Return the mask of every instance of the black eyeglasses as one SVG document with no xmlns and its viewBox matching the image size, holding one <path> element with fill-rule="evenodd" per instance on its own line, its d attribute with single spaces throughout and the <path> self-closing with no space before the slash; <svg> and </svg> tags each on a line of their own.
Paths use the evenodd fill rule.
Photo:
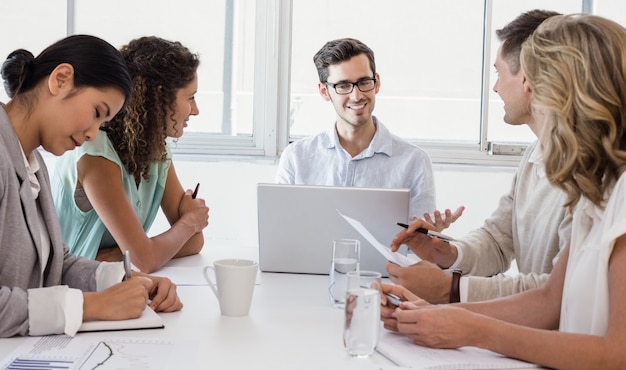
<svg viewBox="0 0 626 370">
<path fill-rule="evenodd" d="M 335 89 L 336 93 L 340 95 L 346 95 L 352 93 L 355 86 L 362 92 L 366 92 L 370 91 L 374 89 L 376 85 L 376 78 L 369 78 L 371 79 L 366 79 L 355 82 L 346 82 L 334 83 L 326 82 L 326 84 Z"/>
</svg>

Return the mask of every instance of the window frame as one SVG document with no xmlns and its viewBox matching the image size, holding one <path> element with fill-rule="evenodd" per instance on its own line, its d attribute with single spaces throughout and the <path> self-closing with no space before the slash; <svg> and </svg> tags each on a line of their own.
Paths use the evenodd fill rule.
<svg viewBox="0 0 626 370">
<path fill-rule="evenodd" d="M 263 159 L 276 159 L 289 143 L 302 137 L 291 137 L 289 133 L 291 48 L 292 20 L 292 0 L 258 0 L 256 4 L 255 25 L 255 57 L 253 99 L 253 134 L 230 135 L 190 132 L 172 144 L 172 154 L 198 160 L 244 159 L 248 160 Z M 487 137 L 489 125 L 488 120 L 491 58 L 490 52 L 493 35 L 492 12 L 492 0 L 484 0 L 482 68 L 480 127 L 479 143 L 463 143 L 410 140 L 425 150 L 435 164 L 446 164 L 502 166 L 513 166 L 517 165 L 528 143 L 488 142 Z M 67 34 L 73 34 L 75 0 L 67 0 Z M 582 12 L 590 12 L 593 7 L 593 0 L 581 0 Z"/>
</svg>

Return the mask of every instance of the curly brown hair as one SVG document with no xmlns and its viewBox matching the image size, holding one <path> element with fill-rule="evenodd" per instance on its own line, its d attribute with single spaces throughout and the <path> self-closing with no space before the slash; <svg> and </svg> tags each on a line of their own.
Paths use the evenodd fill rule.
<svg viewBox="0 0 626 370">
<path fill-rule="evenodd" d="M 173 115 L 177 91 L 188 85 L 195 77 L 199 63 L 198 55 L 191 52 L 179 42 L 170 41 L 154 36 L 136 38 L 120 49 L 129 70 L 133 85 L 131 96 L 124 109 L 100 129 L 106 132 L 122 161 L 138 183 L 142 178 L 147 179 L 150 163 L 168 160 L 166 148 L 168 114 Z"/>
</svg>

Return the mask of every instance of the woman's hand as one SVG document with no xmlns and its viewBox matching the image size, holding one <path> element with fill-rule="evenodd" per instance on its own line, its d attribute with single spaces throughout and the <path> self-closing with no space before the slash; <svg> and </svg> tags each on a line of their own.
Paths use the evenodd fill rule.
<svg viewBox="0 0 626 370">
<path fill-rule="evenodd" d="M 147 301 L 149 300 L 149 293 L 154 287 L 153 281 L 143 276 L 137 276 L 112 286 L 107 289 L 100 292 L 89 292 L 83 293 L 83 321 L 102 320 L 122 320 L 136 318 L 140 316 L 145 309 Z"/>
<path fill-rule="evenodd" d="M 434 348 L 456 348 L 476 344 L 480 339 L 481 328 L 486 326 L 489 319 L 485 316 L 473 313 L 465 309 L 451 305 L 439 305 L 435 306 L 415 306 L 408 308 L 398 309 L 395 315 L 397 322 L 397 331 L 406 335 L 419 345 Z"/>
<path fill-rule="evenodd" d="M 399 285 L 387 284 L 381 284 L 382 291 L 381 302 L 381 320 L 384 324 L 385 328 L 392 331 L 398 331 L 397 325 L 396 312 L 399 308 L 409 309 L 420 306 L 429 305 L 429 303 L 412 293 L 407 289 Z M 399 307 L 396 306 L 389 302 L 385 294 L 389 294 L 394 295 L 399 298 L 401 302 Z"/>
<path fill-rule="evenodd" d="M 152 287 L 148 292 L 150 300 L 151 300 L 150 307 L 157 312 L 172 312 L 182 310 L 183 305 L 177 294 L 176 285 L 168 278 L 145 274 L 144 277 L 149 279 L 153 282 Z"/>
</svg>

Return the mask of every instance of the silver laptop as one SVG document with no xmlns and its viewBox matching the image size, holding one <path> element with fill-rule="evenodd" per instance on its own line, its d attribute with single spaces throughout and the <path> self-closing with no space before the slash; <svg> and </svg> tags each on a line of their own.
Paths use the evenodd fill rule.
<svg viewBox="0 0 626 370">
<path fill-rule="evenodd" d="M 360 269 L 378 271 L 387 276 L 384 266 L 385 258 L 350 225 L 337 211 L 358 221 L 383 245 L 389 245 L 392 239 L 402 229 L 395 223 L 408 221 L 408 216 L 410 193 L 409 189 L 393 189 L 271 184 L 259 183 L 257 187 L 257 195 L 259 258 L 260 271 L 314 274 L 329 274 L 332 249 L 332 240 L 340 238 L 354 238 L 361 241 Z"/>
</svg>

